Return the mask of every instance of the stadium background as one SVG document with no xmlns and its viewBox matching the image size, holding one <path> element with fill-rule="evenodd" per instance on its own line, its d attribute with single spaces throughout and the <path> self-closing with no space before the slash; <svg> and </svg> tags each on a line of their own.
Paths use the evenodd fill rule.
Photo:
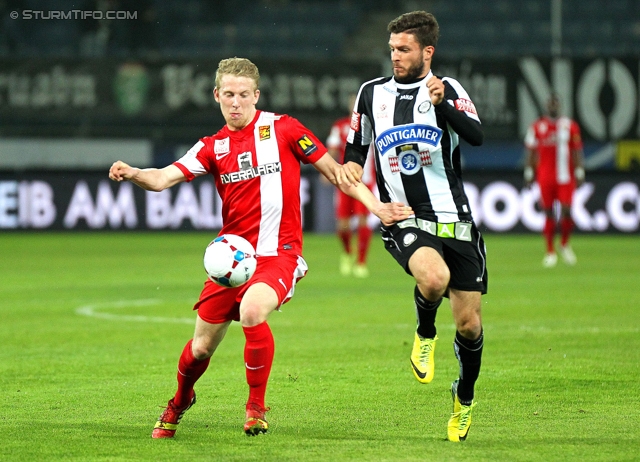
<svg viewBox="0 0 640 462">
<path fill-rule="evenodd" d="M 296 116 L 324 139 L 332 122 L 346 112 L 344 96 L 370 78 L 389 74 L 386 23 L 403 12 L 421 8 L 433 12 L 442 27 L 433 66 L 436 73 L 456 77 L 471 94 L 485 127 L 486 140 L 482 148 L 463 147 L 465 178 L 477 221 L 486 232 L 539 232 L 544 218 L 535 205 L 536 193 L 522 188 L 522 139 L 527 125 L 542 112 L 551 88 L 562 96 L 564 113 L 576 119 L 583 130 L 588 181 L 577 193 L 574 214 L 578 232 L 639 233 L 640 108 L 637 96 L 640 89 L 640 1 L 616 0 L 604 4 L 598 0 L 448 1 L 255 1 L 245 5 L 224 1 L 57 1 L 27 0 L 3 0 L 0 9 L 0 230 L 85 229 L 131 230 L 215 229 L 220 227 L 219 203 L 212 185 L 206 178 L 163 193 L 145 193 L 130 186 L 109 183 L 105 172 L 118 157 L 138 166 L 163 166 L 182 155 L 199 137 L 215 132 L 224 123 L 211 95 L 217 62 L 226 56 L 246 56 L 258 64 L 262 74 L 260 107 Z M 304 170 L 305 231 L 333 231 L 332 189 L 321 184 L 312 168 Z"/>
</svg>

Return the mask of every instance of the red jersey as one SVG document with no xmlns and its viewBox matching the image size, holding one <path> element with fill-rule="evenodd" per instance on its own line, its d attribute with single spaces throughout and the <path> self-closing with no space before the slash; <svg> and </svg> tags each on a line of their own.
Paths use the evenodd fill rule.
<svg viewBox="0 0 640 462">
<path fill-rule="evenodd" d="M 337 149 L 339 153 L 337 160 L 338 163 L 343 164 L 346 144 L 348 135 L 350 130 L 351 116 L 346 116 L 335 121 L 332 126 L 328 137 L 326 141 L 327 148 L 332 149 Z M 365 163 L 362 180 L 371 190 L 375 182 L 375 170 L 373 148 L 373 143 L 372 143 Z"/>
<path fill-rule="evenodd" d="M 213 175 L 217 190 L 222 200 L 222 214 L 223 226 L 221 232 L 241 235 L 253 244 L 259 256 L 272 256 L 283 250 L 302 255 L 302 235 L 300 189 L 300 162 L 313 163 L 319 160 L 327 151 L 323 144 L 295 118 L 258 110 L 252 122 L 239 131 L 230 131 L 226 125 L 214 135 L 200 139 L 185 155 L 174 163 L 186 176 L 187 181 L 208 173 Z"/>
<path fill-rule="evenodd" d="M 327 148 L 332 149 L 338 149 L 339 155 L 336 161 L 342 165 L 344 161 L 344 155 L 347 138 L 350 128 L 351 117 L 347 116 L 339 119 L 334 122 L 330 130 L 326 143 Z"/>
<path fill-rule="evenodd" d="M 558 184 L 566 184 L 574 181 L 574 165 L 571 151 L 582 149 L 582 143 L 580 131 L 578 124 L 567 117 L 560 117 L 555 119 L 545 116 L 535 121 L 529 128 L 525 137 L 525 147 L 536 150 L 538 154 L 537 176 L 538 180 L 548 181 L 553 180 Z"/>
</svg>

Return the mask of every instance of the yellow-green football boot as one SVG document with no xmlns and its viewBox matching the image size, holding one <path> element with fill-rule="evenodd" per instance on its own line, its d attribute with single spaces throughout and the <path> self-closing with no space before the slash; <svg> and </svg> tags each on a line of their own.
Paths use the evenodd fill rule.
<svg viewBox="0 0 640 462">
<path fill-rule="evenodd" d="M 453 401 L 453 412 L 448 422 L 447 435 L 448 440 L 454 442 L 464 441 L 467 437 L 472 421 L 472 411 L 477 403 L 473 401 L 471 405 L 462 405 L 457 395 L 458 379 L 452 383 L 451 390 Z"/>
<path fill-rule="evenodd" d="M 437 339 L 438 339 L 437 335 L 433 338 L 423 338 L 416 332 L 410 360 L 413 372 L 417 380 L 422 383 L 429 383 L 432 381 L 434 374 L 434 353 Z"/>
</svg>

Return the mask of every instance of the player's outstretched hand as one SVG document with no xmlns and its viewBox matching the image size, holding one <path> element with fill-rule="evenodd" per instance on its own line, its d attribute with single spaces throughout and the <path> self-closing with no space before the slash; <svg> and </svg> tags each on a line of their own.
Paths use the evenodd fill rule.
<svg viewBox="0 0 640 462">
<path fill-rule="evenodd" d="M 413 215 L 414 213 L 411 207 L 399 202 L 384 203 L 380 202 L 379 206 L 373 213 L 379 218 L 383 225 L 390 226 L 398 222 L 406 219 Z"/>
<path fill-rule="evenodd" d="M 129 165 L 124 162 L 120 161 L 116 161 L 111 165 L 109 172 L 109 179 L 120 182 L 122 181 L 131 179 L 135 175 L 135 170 Z"/>
</svg>

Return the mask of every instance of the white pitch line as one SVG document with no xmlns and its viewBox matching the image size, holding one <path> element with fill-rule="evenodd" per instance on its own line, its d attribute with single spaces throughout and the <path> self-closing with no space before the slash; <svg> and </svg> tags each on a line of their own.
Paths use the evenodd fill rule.
<svg viewBox="0 0 640 462">
<path fill-rule="evenodd" d="M 120 300 L 109 302 L 92 304 L 81 306 L 75 309 L 76 314 L 86 316 L 102 319 L 118 321 L 139 322 L 172 323 L 193 324 L 196 318 L 177 318 L 154 316 L 117 314 L 105 312 L 101 311 L 106 309 L 148 306 L 158 305 L 164 301 L 157 299 L 144 299 L 142 300 Z"/>
</svg>

